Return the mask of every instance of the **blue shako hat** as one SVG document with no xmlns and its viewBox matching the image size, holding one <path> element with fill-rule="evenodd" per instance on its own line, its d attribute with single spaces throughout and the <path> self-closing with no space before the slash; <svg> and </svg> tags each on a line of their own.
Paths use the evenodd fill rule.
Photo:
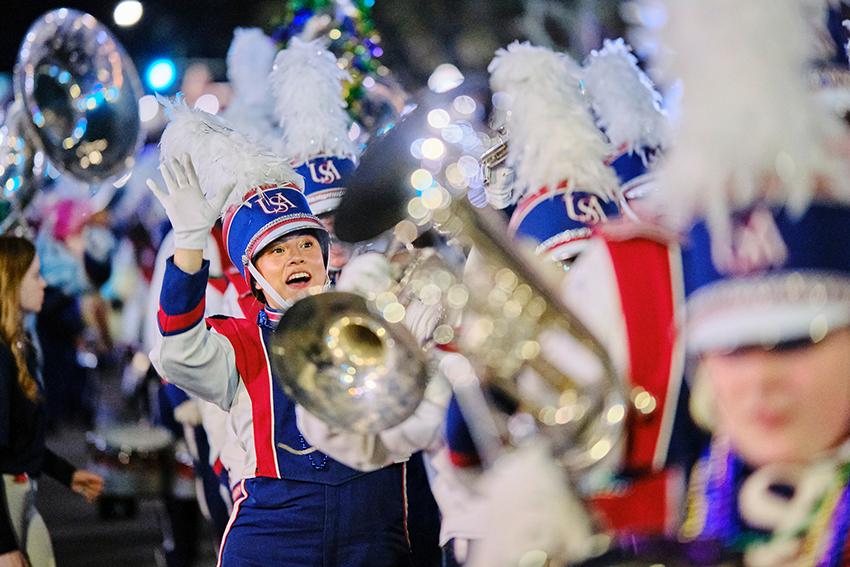
<svg viewBox="0 0 850 567">
<path fill-rule="evenodd" d="M 529 237 L 538 242 L 538 252 L 562 261 L 574 257 L 590 235 L 590 225 L 606 219 L 618 209 L 619 182 L 615 172 L 605 161 L 610 151 L 609 143 L 596 124 L 581 89 L 579 65 L 566 55 L 546 48 L 516 42 L 497 52 L 489 66 L 491 90 L 510 102 L 503 132 L 508 139 L 505 166 L 514 170 L 515 177 L 509 199 L 518 203 L 508 227 L 512 235 Z"/>
<path fill-rule="evenodd" d="M 277 54 L 269 80 L 275 103 L 275 116 L 282 130 L 282 136 L 275 148 L 279 154 L 290 159 L 290 163 L 305 180 L 304 194 L 315 215 L 322 215 L 334 211 L 338 206 L 349 179 L 356 166 L 357 146 L 349 137 L 350 120 L 342 90 L 343 82 L 349 78 L 348 73 L 339 67 L 335 57 L 320 40 L 305 42 L 293 37 L 286 48 Z"/>
<path fill-rule="evenodd" d="M 533 194 L 525 196 L 516 207 L 509 222 L 509 231 L 512 236 L 529 238 L 538 243 L 536 253 L 555 261 L 564 261 L 573 258 L 583 250 L 592 234 L 593 226 L 619 215 L 620 211 L 616 202 L 604 198 L 597 194 L 571 188 L 567 182 L 559 184 L 553 191 L 546 187 Z"/>
<path fill-rule="evenodd" d="M 850 169 L 834 146 L 848 137 L 841 119 L 817 101 L 808 79 L 812 63 L 818 56 L 813 35 L 827 18 L 822 5 L 816 15 L 806 3 L 757 0 L 743 3 L 723 2 L 677 2 L 660 33 L 667 39 L 664 76 L 680 78 L 683 86 L 676 137 L 657 170 L 658 191 L 650 199 L 683 234 L 681 264 L 686 305 L 685 338 L 690 353 L 721 352 L 803 339 L 819 342 L 831 329 L 850 324 L 850 208 Z M 721 18 L 724 26 L 704 26 L 705 18 Z"/>
<path fill-rule="evenodd" d="M 808 338 L 817 342 L 833 329 L 850 324 L 850 247 L 843 244 L 850 241 L 850 205 L 815 200 L 800 217 L 781 206 L 758 205 L 733 214 L 728 252 L 722 260 L 712 257 L 712 236 L 705 222 L 700 220 L 690 230 L 681 256 L 688 316 L 689 344 L 696 351 L 724 350 L 753 345 L 772 345 L 782 341 Z"/>
<path fill-rule="evenodd" d="M 356 167 L 354 160 L 344 157 L 324 155 L 311 158 L 294 168 L 305 180 L 304 193 L 310 207 L 315 215 L 322 215 L 333 211 L 337 208 L 346 189 L 348 182 Z"/>
<path fill-rule="evenodd" d="M 249 263 L 267 246 L 282 236 L 305 230 L 315 230 L 319 239 L 326 265 L 328 261 L 329 238 L 327 231 L 311 210 L 303 193 L 294 184 L 266 184 L 252 189 L 243 196 L 242 202 L 233 206 L 225 212 L 223 226 L 223 237 L 231 260 L 246 280 L 250 283 L 250 275 L 246 269 Z"/>
</svg>

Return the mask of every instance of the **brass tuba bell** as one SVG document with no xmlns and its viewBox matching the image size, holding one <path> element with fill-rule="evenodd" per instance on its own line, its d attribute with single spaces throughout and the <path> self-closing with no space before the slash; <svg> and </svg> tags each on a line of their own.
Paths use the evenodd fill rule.
<svg viewBox="0 0 850 567">
<path fill-rule="evenodd" d="M 376 433 L 398 424 L 414 412 L 423 396 L 428 377 L 424 354 L 409 331 L 401 325 L 389 323 L 371 312 L 363 298 L 355 294 L 343 292 L 326 292 L 299 300 L 283 316 L 271 340 L 270 357 L 272 366 L 286 394 L 318 418 L 339 429 L 361 433 Z"/>
</svg>

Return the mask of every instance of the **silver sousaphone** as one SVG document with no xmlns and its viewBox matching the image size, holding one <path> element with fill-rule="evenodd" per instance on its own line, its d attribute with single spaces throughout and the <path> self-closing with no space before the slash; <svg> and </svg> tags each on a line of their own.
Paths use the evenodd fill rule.
<svg viewBox="0 0 850 567">
<path fill-rule="evenodd" d="M 102 187 L 112 187 L 111 181 L 121 176 L 133 167 L 144 137 L 138 111 L 138 101 L 143 92 L 139 76 L 130 57 L 109 30 L 90 14 L 65 8 L 47 12 L 31 25 L 21 45 L 14 73 L 15 104 L 19 109 L 7 116 L 4 139 L 9 147 L 3 149 L 5 159 L 14 162 L 16 169 L 12 177 L 4 177 L 3 201 L 13 204 L 10 208 L 20 211 L 27 205 L 17 201 L 19 195 L 30 195 L 40 189 L 39 179 L 30 163 L 38 166 L 34 157 L 41 151 L 60 172 L 90 185 L 92 194 Z M 14 194 L 8 190 L 14 185 Z"/>
</svg>

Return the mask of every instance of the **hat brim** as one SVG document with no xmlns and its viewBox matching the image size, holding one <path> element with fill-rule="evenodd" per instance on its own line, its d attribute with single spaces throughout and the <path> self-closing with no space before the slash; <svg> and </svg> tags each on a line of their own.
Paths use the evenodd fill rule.
<svg viewBox="0 0 850 567">
<path fill-rule="evenodd" d="M 810 337 L 816 342 L 831 330 L 850 324 L 850 278 L 842 273 L 812 270 L 793 270 L 743 278 L 730 278 L 705 286 L 692 294 L 687 303 L 686 343 L 689 351 L 696 354 L 713 351 L 727 351 L 749 346 L 772 345 L 786 341 Z"/>
<path fill-rule="evenodd" d="M 251 261 L 270 244 L 281 237 L 294 233 L 301 230 L 310 229 L 317 230 L 327 233 L 326 229 L 319 220 L 313 217 L 304 216 L 293 218 L 280 218 L 270 223 L 260 231 L 251 246 L 250 255 Z"/>
</svg>

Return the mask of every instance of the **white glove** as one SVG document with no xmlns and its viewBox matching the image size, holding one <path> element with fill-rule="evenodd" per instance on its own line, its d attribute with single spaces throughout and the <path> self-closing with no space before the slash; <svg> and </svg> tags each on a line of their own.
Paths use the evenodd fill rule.
<svg viewBox="0 0 850 567">
<path fill-rule="evenodd" d="M 392 286 L 391 264 L 384 255 L 373 252 L 368 252 L 356 257 L 349 262 L 342 271 L 337 282 L 337 289 L 357 294 L 372 299 Z M 426 305 L 414 298 L 406 307 L 404 325 L 409 329 L 420 345 L 424 343 L 430 338 L 442 315 L 442 309 L 439 304 L 431 305 Z"/>
<path fill-rule="evenodd" d="M 200 425 L 202 422 L 202 417 L 197 399 L 188 399 L 177 406 L 174 410 L 174 417 L 177 422 L 190 427 L 194 427 Z"/>
<path fill-rule="evenodd" d="M 337 281 L 336 288 L 340 291 L 344 291 L 361 295 L 367 298 L 374 298 L 380 293 L 389 289 L 392 284 L 390 263 L 385 256 L 374 252 L 368 252 L 353 258 L 343 269 Z"/>
<path fill-rule="evenodd" d="M 221 209 L 229 194 L 232 187 L 224 190 L 211 201 L 206 198 L 202 191 L 190 156 L 186 155 L 182 160 L 172 159 L 161 164 L 160 171 L 168 190 L 164 191 L 151 179 L 147 179 L 147 185 L 163 206 L 173 227 L 176 248 L 200 250 L 204 249 L 211 229 L 221 214 Z"/>
<path fill-rule="evenodd" d="M 429 340 L 440 321 L 443 313 L 442 306 L 438 303 L 431 305 L 426 305 L 417 299 L 413 298 L 407 306 L 405 311 L 404 324 L 415 338 L 420 346 Z"/>
<path fill-rule="evenodd" d="M 511 567 L 526 563 L 538 565 L 531 557 L 544 559 L 548 556 L 555 565 L 576 563 L 590 556 L 595 543 L 592 525 L 582 502 L 568 486 L 563 471 L 552 458 L 548 443 L 537 440 L 500 457 L 482 480 L 486 500 L 484 514 L 484 535 L 472 550 L 469 563 L 471 567 Z"/>
</svg>

